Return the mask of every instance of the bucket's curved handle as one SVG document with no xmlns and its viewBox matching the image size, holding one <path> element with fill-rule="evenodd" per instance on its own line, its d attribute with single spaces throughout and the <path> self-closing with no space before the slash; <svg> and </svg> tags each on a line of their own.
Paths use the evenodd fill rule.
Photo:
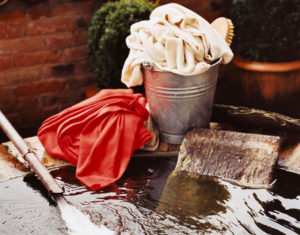
<svg viewBox="0 0 300 235">
<path fill-rule="evenodd" d="M 147 61 L 146 61 L 142 63 L 142 66 L 150 70 L 154 69 L 153 68 L 153 66 L 151 62 Z"/>
</svg>

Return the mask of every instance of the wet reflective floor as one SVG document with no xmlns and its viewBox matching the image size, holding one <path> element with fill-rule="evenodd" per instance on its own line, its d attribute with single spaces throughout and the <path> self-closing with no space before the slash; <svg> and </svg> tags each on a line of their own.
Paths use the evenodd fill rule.
<svg viewBox="0 0 300 235">
<path fill-rule="evenodd" d="M 300 176 L 280 170 L 274 172 L 277 181 L 271 190 L 260 189 L 256 190 L 242 188 L 223 181 L 205 177 L 198 180 L 192 179 L 185 176 L 174 176 L 171 171 L 175 168 L 176 159 L 140 158 L 134 158 L 131 162 L 124 176 L 117 182 L 101 190 L 91 191 L 75 179 L 75 167 L 67 167 L 51 170 L 53 174 L 66 191 L 65 198 L 86 214 L 90 215 L 92 221 L 97 224 L 103 224 L 120 234 L 300 234 Z M 34 175 L 23 178 L 19 178 L 0 183 L 0 234 L 68 234 L 67 229 L 60 218 L 59 211 L 49 199 L 48 195 Z"/>
</svg>

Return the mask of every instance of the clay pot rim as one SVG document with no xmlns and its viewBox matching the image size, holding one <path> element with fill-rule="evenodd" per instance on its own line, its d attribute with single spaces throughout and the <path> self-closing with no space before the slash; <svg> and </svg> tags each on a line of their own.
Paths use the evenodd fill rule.
<svg viewBox="0 0 300 235">
<path fill-rule="evenodd" d="M 244 59 L 237 55 L 238 56 L 234 56 L 233 62 L 237 67 L 252 71 L 259 72 L 288 72 L 296 70 L 300 70 L 300 60 L 288 62 L 271 63 L 267 62 L 249 61 Z"/>
</svg>

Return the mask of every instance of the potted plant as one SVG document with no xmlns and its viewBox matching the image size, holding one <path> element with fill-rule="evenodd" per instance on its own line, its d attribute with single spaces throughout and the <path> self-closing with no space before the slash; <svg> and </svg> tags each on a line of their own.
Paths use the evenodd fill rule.
<svg viewBox="0 0 300 235">
<path fill-rule="evenodd" d="M 235 27 L 235 37 L 233 41 L 233 47 L 236 55 L 233 62 L 240 70 L 241 81 L 244 97 L 245 105 L 278 112 L 294 116 L 300 116 L 300 32 L 299 28 L 300 16 L 300 0 L 234 0 L 231 9 L 231 18 Z"/>
<path fill-rule="evenodd" d="M 126 45 L 126 38 L 130 32 L 130 27 L 132 24 L 142 20 L 148 19 L 151 12 L 157 5 L 152 2 L 145 0 L 122 0 L 118 1 L 105 3 L 95 14 L 91 22 L 91 25 L 88 30 L 88 53 L 89 59 L 96 76 L 95 79 L 98 89 L 107 88 L 120 88 L 125 87 L 121 82 L 121 71 L 124 63 L 128 55 L 129 51 Z M 94 86 L 87 88 L 88 93 L 95 92 Z"/>
</svg>

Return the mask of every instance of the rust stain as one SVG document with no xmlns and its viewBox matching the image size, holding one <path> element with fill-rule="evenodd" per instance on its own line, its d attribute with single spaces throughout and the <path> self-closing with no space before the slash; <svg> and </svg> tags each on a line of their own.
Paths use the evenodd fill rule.
<svg viewBox="0 0 300 235">
<path fill-rule="evenodd" d="M 45 150 L 41 161 L 43 165 L 47 166 L 47 167 L 56 165 L 57 161 L 53 158 L 52 158 Z"/>
<path fill-rule="evenodd" d="M 29 168 L 28 170 L 23 164 L 18 161 L 16 157 L 15 157 L 10 153 L 8 151 L 8 147 L 3 145 L 0 145 L 0 157 L 5 161 L 11 166 L 17 169 L 25 172 L 29 172 Z"/>
</svg>

